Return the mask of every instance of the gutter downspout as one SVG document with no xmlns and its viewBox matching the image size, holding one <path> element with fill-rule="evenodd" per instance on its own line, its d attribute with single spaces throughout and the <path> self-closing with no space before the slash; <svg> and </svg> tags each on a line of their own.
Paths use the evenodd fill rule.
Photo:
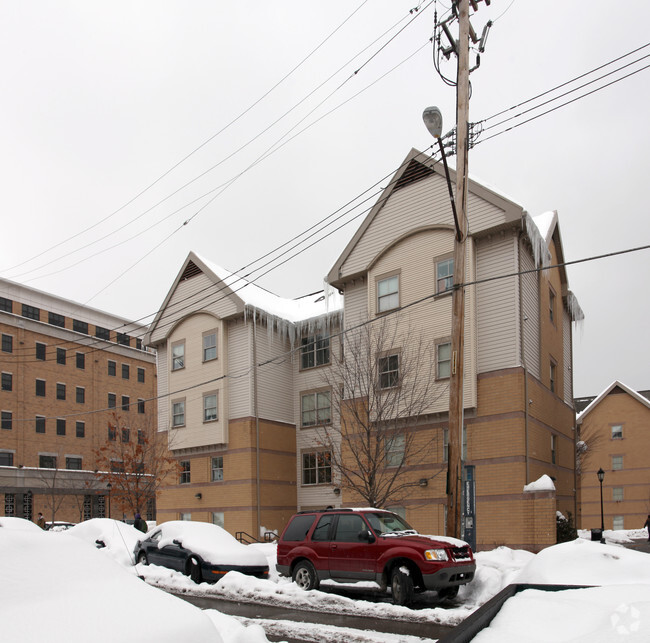
<svg viewBox="0 0 650 643">
<path fill-rule="evenodd" d="M 261 512 L 260 465 L 260 432 L 258 406 L 258 394 L 257 363 L 256 333 L 257 325 L 257 311 L 253 316 L 253 410 L 255 418 L 256 444 L 255 443 L 256 453 L 256 519 L 257 523 L 256 538 L 259 536 L 261 521 Z"/>
<path fill-rule="evenodd" d="M 523 292 L 521 283 L 522 275 L 521 247 L 523 231 L 518 235 L 518 281 L 519 289 L 520 335 L 520 354 L 524 375 L 524 406 L 525 428 L 525 484 L 529 484 L 529 412 L 528 373 L 525 354 L 524 327 Z"/>
</svg>

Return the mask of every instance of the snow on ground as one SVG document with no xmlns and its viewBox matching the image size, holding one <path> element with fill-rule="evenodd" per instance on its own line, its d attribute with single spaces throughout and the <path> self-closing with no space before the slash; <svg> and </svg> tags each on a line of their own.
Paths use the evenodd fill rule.
<svg viewBox="0 0 650 643">
<path fill-rule="evenodd" d="M 276 548 L 274 544 L 249 545 L 265 555 L 271 572 L 268 581 L 231 572 L 216 584 L 196 584 L 182 574 L 157 565 L 131 567 L 129 532 L 120 527 L 88 521 L 83 538 L 70 531 L 56 534 L 29 529 L 30 540 L 21 541 L 16 554 L 12 540 L 6 548 L 0 539 L 0 569 L 11 560 L 10 575 L 0 589 L 0 611 L 9 613 L 14 627 L 21 627 L 27 611 L 44 610 L 54 621 L 48 623 L 48 638 L 56 642 L 71 641 L 68 623 L 77 620 L 77 602 L 94 619 L 111 599 L 105 593 L 131 595 L 112 585 L 105 572 L 93 573 L 94 584 L 77 569 L 89 567 L 84 561 L 89 550 L 96 559 L 111 563 L 111 574 L 139 583 L 139 588 L 160 594 L 134 577 L 140 574 L 149 585 L 178 593 L 383 619 L 395 619 L 456 625 L 507 585 L 516 582 L 603 585 L 597 588 L 565 591 L 561 594 L 527 590 L 510 599 L 490 628 L 481 633 L 483 642 L 591 641 L 602 643 L 626 635 L 625 641 L 650 640 L 650 555 L 623 548 L 619 543 L 648 536 L 646 529 L 629 532 L 604 532 L 608 543 L 590 542 L 590 531 L 582 532 L 577 540 L 547 548 L 538 554 L 502 547 L 476 554 L 477 569 L 474 581 L 460 589 L 457 600 L 441 603 L 433 591 L 424 595 L 430 606 L 415 610 L 385 602 L 359 599 L 323 584 L 322 591 L 306 592 L 275 572 Z M 263 623 L 269 633 L 318 641 L 378 642 L 396 639 L 377 633 L 346 632 L 341 628 L 286 622 Z M 267 639 L 258 620 L 228 617 L 212 609 L 197 613 L 208 619 L 225 643 L 265 643 Z M 159 621 L 142 615 L 162 612 L 149 596 L 132 600 L 139 618 L 125 608 L 120 619 L 130 634 L 121 638 L 110 631 L 111 640 L 155 640 L 139 636 L 141 622 L 158 632 Z M 56 541 L 85 551 L 73 570 L 64 565 L 53 548 Z M 0 519 L 0 537 L 6 544 L 11 533 L 20 533 L 18 519 Z M 156 643 L 188 638 L 185 630 L 180 638 L 171 626 L 169 633 L 155 637 Z M 70 600 L 51 611 L 52 596 L 67 595 L 71 587 Z M 99 532 L 107 546 L 100 550 L 89 546 Z M 162 608 L 166 618 L 175 620 L 175 604 Z M 23 627 L 20 637 L 6 640 L 36 641 L 37 636 L 27 638 Z M 38 560 L 29 570 L 19 560 Z M 183 624 L 195 622 L 196 611 L 191 618 L 183 616 Z M 416 643 L 419 639 L 405 636 L 404 643 Z M 84 630 L 74 626 L 73 631 L 81 634 Z M 206 621 L 199 621 L 200 632 Z M 200 634 L 192 640 L 203 641 Z"/>
</svg>

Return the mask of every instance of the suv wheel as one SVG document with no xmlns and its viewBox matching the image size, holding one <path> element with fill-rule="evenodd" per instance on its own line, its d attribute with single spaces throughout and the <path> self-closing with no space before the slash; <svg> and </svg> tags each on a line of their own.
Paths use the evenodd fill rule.
<svg viewBox="0 0 650 643">
<path fill-rule="evenodd" d="M 295 583 L 302 589 L 307 591 L 318 588 L 319 582 L 314 566 L 309 561 L 305 560 L 298 563 L 294 568 L 292 578 Z"/>
<path fill-rule="evenodd" d="M 438 593 L 439 598 L 443 599 L 452 600 L 458 595 L 459 590 L 459 586 L 452 586 L 454 587 L 449 587 L 439 590 Z"/>
<path fill-rule="evenodd" d="M 410 575 L 401 571 L 401 567 L 397 567 L 392 571 L 391 582 L 392 599 L 394 604 L 407 606 L 412 602 L 414 593 L 414 586 L 413 581 Z"/>
</svg>

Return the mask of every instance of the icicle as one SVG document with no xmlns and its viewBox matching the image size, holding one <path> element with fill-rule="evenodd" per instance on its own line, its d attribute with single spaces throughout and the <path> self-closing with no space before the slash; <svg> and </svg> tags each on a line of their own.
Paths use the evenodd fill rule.
<svg viewBox="0 0 650 643">
<path fill-rule="evenodd" d="M 523 216 L 527 234 L 532 246 L 533 256 L 536 268 L 540 267 L 545 268 L 549 266 L 551 261 L 551 254 L 548 248 L 546 241 L 542 236 L 536 224 L 528 212 L 524 211 Z"/>
</svg>

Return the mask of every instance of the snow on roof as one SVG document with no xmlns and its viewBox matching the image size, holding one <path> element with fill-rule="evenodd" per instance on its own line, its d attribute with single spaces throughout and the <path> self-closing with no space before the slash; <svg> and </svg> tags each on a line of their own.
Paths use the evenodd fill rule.
<svg viewBox="0 0 650 643">
<path fill-rule="evenodd" d="M 548 475 L 544 474 L 537 480 L 524 486 L 523 491 L 526 492 L 553 491 L 555 491 L 555 486 L 552 480 Z"/>
<path fill-rule="evenodd" d="M 557 211 L 549 211 L 533 217 L 532 218 L 543 238 L 549 243 L 550 239 L 554 226 L 557 222 L 558 218 Z"/>
</svg>

